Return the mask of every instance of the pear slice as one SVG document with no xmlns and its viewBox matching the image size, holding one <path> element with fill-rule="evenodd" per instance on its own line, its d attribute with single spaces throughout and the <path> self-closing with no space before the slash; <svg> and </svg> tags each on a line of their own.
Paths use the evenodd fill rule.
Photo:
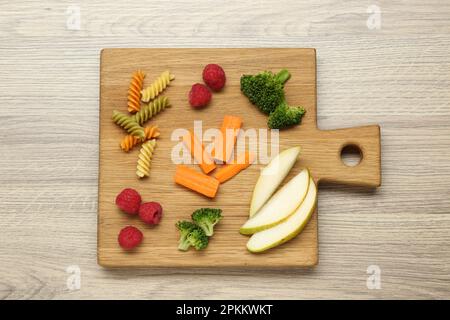
<svg viewBox="0 0 450 320">
<path fill-rule="evenodd" d="M 287 175 L 295 163 L 300 153 L 301 149 L 300 147 L 293 147 L 283 151 L 276 156 L 265 168 L 261 170 L 260 176 L 255 186 L 252 197 L 249 216 L 252 217 L 256 214 L 272 195 Z"/>
<path fill-rule="evenodd" d="M 273 196 L 254 217 L 250 218 L 240 229 L 241 234 L 252 234 L 269 228 L 281 222 L 290 216 L 300 205 L 303 201 L 307 193 L 310 180 L 310 175 L 308 170 L 304 168 L 298 175 L 293 178 L 280 189 Z"/>
<path fill-rule="evenodd" d="M 297 236 L 303 229 L 311 218 L 317 203 L 317 188 L 312 179 L 311 178 L 309 185 L 309 189 L 304 201 L 296 211 L 287 219 L 283 222 L 269 229 L 253 234 L 247 244 L 247 249 L 251 252 L 255 253 L 264 251 L 282 244 Z"/>
</svg>

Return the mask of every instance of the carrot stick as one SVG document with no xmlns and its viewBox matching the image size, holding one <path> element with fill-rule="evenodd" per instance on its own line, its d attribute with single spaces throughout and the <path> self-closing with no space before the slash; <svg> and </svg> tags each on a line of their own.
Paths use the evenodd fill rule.
<svg viewBox="0 0 450 320">
<path fill-rule="evenodd" d="M 236 175 L 240 172 L 248 167 L 253 163 L 255 159 L 255 155 L 250 152 L 245 152 L 238 155 L 236 160 L 230 162 L 218 170 L 214 176 L 220 183 L 223 183 Z"/>
<path fill-rule="evenodd" d="M 197 192 L 210 198 L 214 198 L 218 190 L 219 186 L 219 181 L 214 178 L 201 173 L 183 165 L 177 165 L 176 172 L 174 178 L 175 183 L 179 184 L 185 187 Z"/>
<path fill-rule="evenodd" d="M 216 142 L 214 148 L 211 153 L 214 158 L 223 162 L 227 162 L 231 156 L 234 146 L 236 142 L 239 131 L 242 125 L 242 119 L 236 116 L 226 115 L 224 118 L 220 131 L 221 131 L 221 136 Z"/>
<path fill-rule="evenodd" d="M 216 168 L 216 166 L 213 160 L 205 150 L 203 143 L 200 142 L 192 130 L 189 130 L 189 133 L 183 136 L 183 141 L 189 150 L 193 158 L 198 162 L 200 167 L 205 174 L 207 174 Z"/>
</svg>

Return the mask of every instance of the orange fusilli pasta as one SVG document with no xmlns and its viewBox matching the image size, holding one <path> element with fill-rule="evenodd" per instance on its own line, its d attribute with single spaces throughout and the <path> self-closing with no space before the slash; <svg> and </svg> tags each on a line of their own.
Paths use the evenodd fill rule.
<svg viewBox="0 0 450 320">
<path fill-rule="evenodd" d="M 140 70 L 138 70 L 133 73 L 129 87 L 128 94 L 128 110 L 130 113 L 134 113 L 140 110 L 141 89 L 142 90 L 143 88 L 143 81 L 145 77 L 145 73 Z"/>
<path fill-rule="evenodd" d="M 132 135 L 126 135 L 122 140 L 120 144 L 121 149 L 125 152 L 129 151 L 141 141 L 142 140 L 137 137 Z M 159 137 L 160 133 L 158 126 L 154 125 L 151 125 L 144 128 L 145 136 L 144 141 L 147 140 L 153 139 Z"/>
</svg>

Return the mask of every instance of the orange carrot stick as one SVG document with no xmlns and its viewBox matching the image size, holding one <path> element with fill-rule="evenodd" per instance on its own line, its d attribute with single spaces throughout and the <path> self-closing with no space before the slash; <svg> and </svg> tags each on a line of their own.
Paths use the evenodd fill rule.
<svg viewBox="0 0 450 320">
<path fill-rule="evenodd" d="M 216 166 L 213 160 L 205 150 L 203 143 L 200 142 L 192 130 L 189 130 L 189 133 L 183 136 L 183 141 L 189 150 L 193 158 L 198 162 L 200 167 L 205 174 L 207 174 L 216 168 Z"/>
<path fill-rule="evenodd" d="M 214 176 L 220 183 L 223 183 L 236 175 L 240 172 L 248 167 L 253 163 L 255 159 L 255 155 L 250 152 L 245 152 L 238 155 L 236 160 L 230 162 L 218 170 Z"/>
<path fill-rule="evenodd" d="M 174 178 L 175 183 L 179 184 L 183 186 L 206 196 L 210 198 L 214 198 L 218 190 L 219 186 L 219 181 L 214 178 L 201 173 L 183 165 L 177 165 L 176 172 Z"/>
<path fill-rule="evenodd" d="M 231 156 L 234 146 L 236 142 L 239 131 L 242 125 L 242 119 L 236 116 L 226 115 L 224 118 L 220 131 L 221 131 L 221 135 L 216 142 L 214 148 L 211 153 L 214 158 L 223 162 L 227 162 Z"/>
</svg>

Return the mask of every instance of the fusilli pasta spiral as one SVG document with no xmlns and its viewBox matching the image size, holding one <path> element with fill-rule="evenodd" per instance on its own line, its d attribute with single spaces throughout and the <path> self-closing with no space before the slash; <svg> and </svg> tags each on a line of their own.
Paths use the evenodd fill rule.
<svg viewBox="0 0 450 320">
<path fill-rule="evenodd" d="M 167 107 L 170 107 L 170 103 L 168 98 L 164 96 L 161 96 L 156 99 L 152 101 L 148 104 L 143 106 L 134 116 L 134 120 L 140 125 L 142 125 L 155 115 L 163 110 Z"/>
<path fill-rule="evenodd" d="M 145 135 L 144 128 L 143 128 L 138 124 L 134 118 L 122 113 L 118 111 L 113 111 L 113 115 L 112 118 L 115 123 L 123 128 L 128 131 L 128 133 L 141 139 L 141 140 L 144 139 Z"/>
<path fill-rule="evenodd" d="M 140 70 L 138 70 L 133 73 L 130 83 L 128 91 L 128 110 L 130 113 L 134 113 L 138 111 L 139 111 L 140 107 L 141 91 L 143 88 L 143 81 L 145 77 L 145 73 Z"/>
<path fill-rule="evenodd" d="M 150 172 L 150 168 L 153 154 L 156 146 L 156 141 L 155 139 L 151 139 L 143 144 L 140 150 L 140 152 L 137 164 L 137 168 L 136 173 L 139 178 L 148 177 Z"/>
<path fill-rule="evenodd" d="M 126 135 L 122 140 L 120 144 L 121 149 L 126 152 L 128 152 L 129 151 L 141 141 L 138 137 L 131 135 Z M 149 140 L 155 138 L 157 138 L 160 134 L 159 128 L 155 125 L 151 125 L 144 128 L 145 136 L 144 140 Z"/>
<path fill-rule="evenodd" d="M 143 90 L 141 92 L 141 100 L 144 102 L 148 102 L 156 97 L 169 85 L 170 81 L 174 79 L 175 77 L 168 71 L 164 71 L 152 84 Z"/>
</svg>

